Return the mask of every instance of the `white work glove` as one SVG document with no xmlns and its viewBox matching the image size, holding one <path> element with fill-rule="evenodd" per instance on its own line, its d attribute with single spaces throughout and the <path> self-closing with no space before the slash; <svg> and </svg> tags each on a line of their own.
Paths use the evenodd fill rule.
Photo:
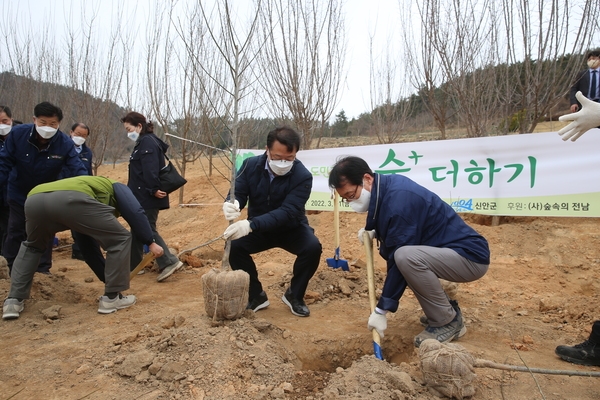
<svg viewBox="0 0 600 400">
<path fill-rule="evenodd" d="M 368 322 L 368 329 L 371 330 L 375 329 L 378 333 L 381 339 L 383 338 L 385 329 L 387 329 L 387 319 L 385 314 L 380 314 L 375 311 L 373 311 L 370 316 Z"/>
<path fill-rule="evenodd" d="M 365 230 L 366 229 L 362 228 L 358 231 L 358 238 L 361 244 L 364 245 L 363 234 L 365 231 Z M 374 230 L 371 230 L 367 231 L 369 235 L 371 241 L 373 240 L 375 233 L 375 231 Z"/>
<path fill-rule="evenodd" d="M 235 200 L 233 204 L 227 201 L 224 202 L 222 207 L 224 216 L 227 221 L 230 221 L 235 219 L 239 217 L 241 214 L 238 200 Z"/>
<path fill-rule="evenodd" d="M 234 240 L 238 239 L 247 235 L 251 232 L 250 223 L 246 218 L 246 220 L 242 220 L 234 223 L 229 226 L 225 231 L 223 235 L 225 239 L 229 239 Z"/>
<path fill-rule="evenodd" d="M 561 121 L 572 121 L 571 123 L 559 130 L 558 134 L 562 136 L 562 140 L 566 141 L 569 139 L 574 142 L 581 136 L 590 129 L 600 126 L 600 103 L 597 103 L 588 99 L 578 90 L 576 97 L 582 106 L 581 110 L 575 113 L 564 115 L 558 118 Z"/>
</svg>

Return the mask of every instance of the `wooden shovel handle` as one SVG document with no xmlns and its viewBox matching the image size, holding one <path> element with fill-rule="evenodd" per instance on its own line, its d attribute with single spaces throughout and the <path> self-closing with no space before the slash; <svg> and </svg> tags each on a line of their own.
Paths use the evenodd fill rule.
<svg viewBox="0 0 600 400">
<path fill-rule="evenodd" d="M 133 271 L 131 271 L 130 276 L 130 281 L 136 276 L 138 272 L 142 270 L 145 267 L 154 259 L 154 255 L 152 252 L 148 252 L 143 258 Z"/>
</svg>

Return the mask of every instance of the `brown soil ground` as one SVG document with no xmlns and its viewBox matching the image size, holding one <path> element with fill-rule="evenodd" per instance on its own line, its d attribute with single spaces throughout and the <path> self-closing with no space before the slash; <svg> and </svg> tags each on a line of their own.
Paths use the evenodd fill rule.
<svg viewBox="0 0 600 400">
<path fill-rule="evenodd" d="M 413 337 L 422 330 L 419 320 L 422 311 L 409 289 L 404 296 L 399 311 L 391 316 L 382 346 L 386 362 L 378 361 L 372 355 L 372 337 L 366 326 L 369 310 L 364 251 L 355 234 L 364 223 L 364 215 L 341 213 L 341 256 L 353 265 L 348 273 L 327 268 L 326 259 L 334 255 L 333 212 L 311 213 L 309 219 L 324 247 L 321 264 L 309 287 L 310 318 L 296 318 L 280 300 L 289 282 L 293 257 L 278 248 L 255 256 L 271 305 L 255 314 L 250 312 L 238 320 L 215 324 L 205 313 L 201 275 L 221 265 L 223 240 L 200 247 L 221 234 L 227 225 L 221 213 L 222 196 L 229 184 L 224 178 L 208 179 L 199 163 L 189 168 L 183 203 L 204 204 L 196 207 L 178 207 L 177 196 L 171 196 L 171 208 L 159 214 L 159 231 L 176 253 L 198 246 L 184 268 L 162 283 L 157 283 L 155 269 L 135 278 L 128 293 L 137 295 L 137 305 L 110 315 L 97 314 L 97 300 L 104 288 L 83 262 L 71 259 L 70 236 L 67 232 L 58 234 L 62 246 L 54 252 L 53 276 L 35 275 L 31 299 L 18 320 L 0 322 L 0 399 L 392 399 L 419 400 L 439 398 L 424 385 L 418 353 L 413 346 Z M 600 225 L 596 219 L 538 218 L 502 218 L 499 226 L 491 226 L 491 217 L 468 216 L 466 221 L 489 240 L 493 256 L 488 274 L 478 281 L 459 285 L 457 295 L 469 332 L 458 341 L 472 356 L 506 364 L 556 370 L 596 371 L 600 368 L 581 367 L 561 361 L 553 352 L 558 344 L 576 344 L 587 338 L 593 320 L 600 318 L 600 294 L 599 271 Z M 599 399 L 600 393 L 599 378 L 514 372 L 488 368 L 476 368 L 474 399 Z M 126 164 L 101 167 L 101 174 L 126 182 Z M 376 279 L 379 289 L 384 278 L 385 263 L 375 254 Z M 9 279 L 0 279 L 0 294 L 4 299 L 9 289 Z M 50 307 L 60 308 L 57 319 L 47 311 Z"/>
</svg>

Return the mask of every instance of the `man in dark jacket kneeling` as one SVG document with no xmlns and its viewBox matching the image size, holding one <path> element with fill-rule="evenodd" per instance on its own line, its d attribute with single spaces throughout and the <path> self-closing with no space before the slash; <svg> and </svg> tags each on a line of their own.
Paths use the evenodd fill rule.
<svg viewBox="0 0 600 400">
<path fill-rule="evenodd" d="M 224 233 L 224 237 L 232 240 L 229 260 L 232 268 L 246 271 L 250 276 L 249 299 L 247 308 L 256 311 L 267 307 L 270 303 L 258 277 L 258 272 L 251 255 L 273 248 L 279 247 L 297 256 L 293 268 L 293 276 L 289 287 L 281 299 L 295 316 L 306 317 L 311 313 L 303 300 L 309 281 L 317 270 L 323 248 L 308 223 L 305 213 L 305 205 L 310 195 L 313 179 L 311 174 L 296 157 L 300 144 L 300 135 L 289 127 L 280 127 L 268 133 L 266 151 L 263 155 L 245 159 L 237 175 L 235 186 L 235 199 L 232 204 L 228 198 L 223 205 L 224 217 L 230 221 L 240 216 L 240 212 L 248 203 L 248 218 L 231 224 Z"/>
</svg>

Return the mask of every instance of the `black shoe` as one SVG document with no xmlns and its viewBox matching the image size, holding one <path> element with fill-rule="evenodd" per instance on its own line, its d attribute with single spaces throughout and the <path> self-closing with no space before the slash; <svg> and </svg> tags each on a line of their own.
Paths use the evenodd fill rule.
<svg viewBox="0 0 600 400">
<path fill-rule="evenodd" d="M 81 252 L 73 251 L 72 253 L 72 257 L 70 258 L 75 259 L 85 261 L 82 253 Z"/>
<path fill-rule="evenodd" d="M 282 301 L 289 306 L 292 313 L 297 316 L 303 317 L 307 317 L 310 315 L 310 311 L 303 300 L 299 300 L 293 297 L 291 290 L 292 289 L 288 289 L 282 297 Z"/>
<path fill-rule="evenodd" d="M 252 299 L 250 299 L 247 305 L 246 309 L 250 309 L 256 312 L 269 306 L 270 304 L 266 294 L 263 290 L 258 296 Z"/>
<path fill-rule="evenodd" d="M 555 353 L 562 359 L 569 362 L 581 365 L 594 366 L 600 366 L 600 345 L 587 340 L 572 347 L 564 345 L 559 346 L 555 349 Z"/>
</svg>

